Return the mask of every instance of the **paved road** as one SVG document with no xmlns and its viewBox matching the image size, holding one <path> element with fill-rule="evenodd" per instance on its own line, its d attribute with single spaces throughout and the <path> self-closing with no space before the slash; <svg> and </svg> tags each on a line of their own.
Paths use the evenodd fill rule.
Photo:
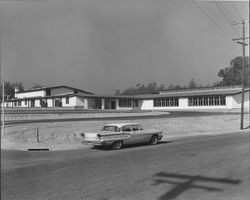
<svg viewBox="0 0 250 200">
<path fill-rule="evenodd" d="M 119 120 L 138 119 L 144 119 L 163 118 L 183 117 L 201 116 L 220 115 L 224 115 L 227 113 L 225 112 L 215 112 L 189 111 L 169 111 L 170 114 L 154 115 L 131 116 L 122 116 L 106 117 L 108 116 L 102 117 L 93 117 L 85 118 L 87 117 L 81 118 L 83 117 L 75 118 L 65 118 L 45 119 L 35 119 L 15 120 L 9 120 L 5 121 L 6 126 L 7 125 L 13 125 L 29 123 L 37 123 L 56 122 L 75 121 L 96 121 Z M 228 114 L 232 114 L 239 115 L 239 113 L 237 112 L 232 112 Z M 1 121 L 0 124 L 2 123 Z"/>
<path fill-rule="evenodd" d="M 2 199 L 7 200 L 15 199 L 22 200 L 43 200 L 48 199 L 52 200 L 59 199 L 76 200 L 80 199 L 103 200 L 169 200 L 173 199 L 184 200 L 244 200 L 250 199 L 249 154 L 249 134 L 240 132 L 221 136 L 210 136 L 196 137 L 175 141 L 171 141 L 153 146 L 128 147 L 118 151 L 94 149 L 54 152 L 32 152 L 2 151 L 2 168 L 1 172 L 2 194 Z"/>
</svg>

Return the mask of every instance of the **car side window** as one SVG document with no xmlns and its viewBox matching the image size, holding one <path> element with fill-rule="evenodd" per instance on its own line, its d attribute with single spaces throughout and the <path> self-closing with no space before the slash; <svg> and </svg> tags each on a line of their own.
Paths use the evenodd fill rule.
<svg viewBox="0 0 250 200">
<path fill-rule="evenodd" d="M 122 130 L 126 132 L 131 132 L 131 127 L 129 126 L 124 126 Z"/>
<path fill-rule="evenodd" d="M 139 131 L 140 129 L 139 130 L 139 125 L 133 125 L 132 128 L 133 131 L 136 132 L 134 131 Z"/>
</svg>

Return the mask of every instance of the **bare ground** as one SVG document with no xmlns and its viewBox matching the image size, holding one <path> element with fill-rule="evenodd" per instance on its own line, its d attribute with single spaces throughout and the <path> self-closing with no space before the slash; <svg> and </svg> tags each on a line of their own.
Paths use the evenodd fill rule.
<svg viewBox="0 0 250 200">
<path fill-rule="evenodd" d="M 78 122 L 59 122 L 47 123 L 27 124 L 11 126 L 6 127 L 6 134 L 1 137 L 1 149 L 15 149 L 26 150 L 29 148 L 49 148 L 53 150 L 82 149 L 91 147 L 81 143 L 80 133 L 99 130 L 104 124 L 114 122 L 112 121 L 84 121 Z M 145 128 L 163 129 L 164 140 L 171 140 L 183 137 L 198 135 L 210 135 L 226 133 L 232 131 L 239 130 L 240 122 L 240 114 L 234 114 L 226 113 L 223 115 L 205 116 L 187 117 L 169 118 L 149 119 L 129 120 L 115 121 L 118 122 L 139 122 Z M 98 113 L 98 117 L 113 116 L 122 116 L 135 115 L 135 113 Z M 245 117 L 244 126 L 248 132 L 249 128 L 249 113 L 245 113 Z M 150 113 L 137 113 L 137 115 L 157 115 L 164 114 L 161 112 L 154 112 Z M 90 117 L 88 116 L 95 117 L 95 114 L 88 114 L 90 113 L 81 116 Z M 39 131 L 39 137 L 37 140 L 37 128 Z M 62 118 L 66 116 L 61 115 Z M 13 115 L 11 119 L 14 119 Z M 31 116 L 26 117 L 30 118 Z"/>
</svg>

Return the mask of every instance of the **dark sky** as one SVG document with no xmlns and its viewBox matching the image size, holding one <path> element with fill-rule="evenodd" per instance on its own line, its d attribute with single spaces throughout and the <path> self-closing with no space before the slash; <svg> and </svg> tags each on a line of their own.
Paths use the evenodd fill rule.
<svg viewBox="0 0 250 200">
<path fill-rule="evenodd" d="M 241 36 L 242 26 L 231 26 L 226 18 L 213 1 L 206 2 L 202 1 L 194 3 L 190 0 L 87 0 L 21 1 L 0 1 L 1 62 L 2 74 L 5 80 L 23 82 L 27 88 L 36 83 L 47 86 L 60 85 L 69 85 L 102 94 L 111 94 L 117 89 L 123 89 L 141 83 L 147 84 L 153 81 L 166 85 L 175 84 L 187 84 L 193 77 L 197 83 L 206 84 L 220 80 L 217 76 L 219 69 L 229 66 L 230 60 L 237 56 L 242 55 L 242 47 L 231 40 Z M 244 1 L 223 1 L 218 3 L 231 21 L 240 21 L 248 16 L 248 2 Z M 202 13 L 199 7 L 207 13 L 209 17 Z"/>
</svg>

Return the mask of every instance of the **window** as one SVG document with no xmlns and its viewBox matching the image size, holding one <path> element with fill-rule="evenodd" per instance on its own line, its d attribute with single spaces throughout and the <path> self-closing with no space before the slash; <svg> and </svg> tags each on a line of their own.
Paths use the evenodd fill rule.
<svg viewBox="0 0 250 200">
<path fill-rule="evenodd" d="M 226 100 L 225 96 L 212 96 L 208 97 L 201 97 L 195 98 L 197 97 L 192 97 L 188 98 L 188 105 L 191 106 L 217 106 L 226 105 Z"/>
<path fill-rule="evenodd" d="M 177 98 L 163 98 L 161 99 L 154 99 L 154 107 L 174 107 L 179 106 L 179 99 Z"/>
<path fill-rule="evenodd" d="M 125 126 L 121 129 L 126 132 L 131 132 L 131 126 Z"/>
<path fill-rule="evenodd" d="M 25 100 L 25 105 L 27 105 L 27 100 Z"/>
<path fill-rule="evenodd" d="M 104 126 L 101 131 L 109 131 L 116 132 L 120 132 L 121 130 L 119 127 L 115 126 Z"/>
<path fill-rule="evenodd" d="M 132 125 L 132 131 L 139 131 L 140 129 L 139 125 Z"/>
<path fill-rule="evenodd" d="M 193 106 L 193 98 L 188 98 L 188 104 L 189 106 Z"/>
<path fill-rule="evenodd" d="M 222 105 L 226 105 L 226 100 L 225 96 L 221 96 L 220 101 L 221 106 Z"/>
<path fill-rule="evenodd" d="M 209 105 L 214 105 L 213 101 L 213 97 L 209 97 Z"/>
<path fill-rule="evenodd" d="M 66 97 L 66 104 L 69 104 L 69 97 Z"/>
<path fill-rule="evenodd" d="M 193 98 L 193 106 L 197 106 L 197 98 Z"/>
<path fill-rule="evenodd" d="M 204 100 L 204 105 L 208 105 L 208 97 L 205 97 Z"/>
<path fill-rule="evenodd" d="M 135 106 L 137 109 L 138 105 L 138 100 L 133 100 L 134 104 L 134 108 Z"/>
<path fill-rule="evenodd" d="M 199 98 L 199 102 L 198 105 L 203 105 L 203 99 L 201 98 Z"/>
<path fill-rule="evenodd" d="M 162 106 L 165 107 L 166 107 L 166 99 L 162 99 Z"/>
<path fill-rule="evenodd" d="M 21 106 L 21 101 L 18 101 L 18 106 Z"/>
<path fill-rule="evenodd" d="M 46 96 L 51 96 L 51 89 L 46 89 Z"/>
<path fill-rule="evenodd" d="M 220 102 L 219 99 L 220 101 L 219 97 L 215 97 L 215 105 L 220 105 Z"/>
<path fill-rule="evenodd" d="M 132 107 L 131 104 L 131 99 L 120 99 L 119 102 L 119 107 Z"/>
</svg>

